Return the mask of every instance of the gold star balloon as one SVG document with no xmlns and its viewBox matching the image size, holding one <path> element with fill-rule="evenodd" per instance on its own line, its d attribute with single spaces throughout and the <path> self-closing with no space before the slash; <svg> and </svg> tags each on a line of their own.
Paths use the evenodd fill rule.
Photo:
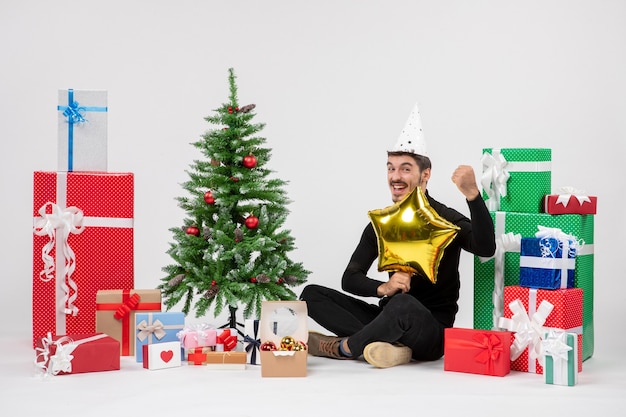
<svg viewBox="0 0 626 417">
<path fill-rule="evenodd" d="M 457 235 L 459 227 L 441 217 L 432 207 L 420 187 L 417 187 L 401 201 L 386 208 L 369 211 L 368 215 L 372 223 L 377 236 L 379 249 L 378 266 L 378 271 L 404 271 L 412 274 L 420 273 L 427 277 L 432 283 L 436 283 L 439 264 L 445 249 Z"/>
</svg>

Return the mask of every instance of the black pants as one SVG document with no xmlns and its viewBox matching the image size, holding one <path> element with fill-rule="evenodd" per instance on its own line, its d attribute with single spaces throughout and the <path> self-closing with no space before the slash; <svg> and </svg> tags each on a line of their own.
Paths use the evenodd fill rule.
<svg viewBox="0 0 626 417">
<path fill-rule="evenodd" d="M 397 294 L 389 298 L 388 302 L 381 307 L 350 296 L 333 289 L 313 284 L 305 287 L 299 299 L 306 301 L 309 316 L 323 327 L 340 337 L 348 337 L 348 346 L 355 357 L 361 355 L 366 345 L 374 341 L 398 342 L 411 348 L 413 358 L 417 360 L 435 360 L 441 358 L 443 354 L 444 326 L 413 296 L 406 294 Z"/>
</svg>

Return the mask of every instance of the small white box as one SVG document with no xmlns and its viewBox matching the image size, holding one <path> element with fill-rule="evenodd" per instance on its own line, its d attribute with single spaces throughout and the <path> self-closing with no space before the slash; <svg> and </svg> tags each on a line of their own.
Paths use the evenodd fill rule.
<svg viewBox="0 0 626 417">
<path fill-rule="evenodd" d="M 181 345 L 179 341 L 174 342 L 167 342 L 143 345 L 143 368 L 153 370 L 180 367 L 181 365 Z"/>
<path fill-rule="evenodd" d="M 108 120 L 107 91 L 101 90 L 78 90 L 68 89 L 58 91 L 58 104 L 57 108 L 58 118 L 58 171 L 64 172 L 77 171 L 84 171 L 107 172 L 107 136 Z"/>
</svg>

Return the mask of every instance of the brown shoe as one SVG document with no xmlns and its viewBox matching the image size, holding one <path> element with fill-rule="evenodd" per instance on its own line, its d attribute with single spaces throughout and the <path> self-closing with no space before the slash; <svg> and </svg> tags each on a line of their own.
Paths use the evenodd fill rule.
<svg viewBox="0 0 626 417">
<path fill-rule="evenodd" d="M 308 353 L 313 356 L 326 357 L 336 359 L 350 359 L 341 355 L 339 351 L 339 343 L 343 339 L 335 336 L 329 336 L 316 332 L 310 331 L 308 338 Z"/>
<path fill-rule="evenodd" d="M 366 361 L 377 368 L 387 368 L 408 363 L 411 361 L 412 351 L 409 347 L 399 344 L 395 344 L 384 342 L 374 342 L 367 345 L 364 350 L 363 355 Z"/>
</svg>

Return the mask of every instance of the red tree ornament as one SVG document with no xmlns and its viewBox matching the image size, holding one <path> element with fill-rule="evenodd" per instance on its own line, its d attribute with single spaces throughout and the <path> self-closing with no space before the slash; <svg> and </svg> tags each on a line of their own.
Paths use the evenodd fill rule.
<svg viewBox="0 0 626 417">
<path fill-rule="evenodd" d="M 252 283 L 257 283 L 257 279 L 256 277 L 252 277 L 248 280 Z"/>
<path fill-rule="evenodd" d="M 258 217 L 257 217 L 253 215 L 248 216 L 245 221 L 245 226 L 249 229 L 254 229 L 258 227 L 259 221 Z"/>
<path fill-rule="evenodd" d="M 185 232 L 190 235 L 198 236 L 200 235 L 200 231 L 198 227 L 194 225 L 188 226 Z"/>
<path fill-rule="evenodd" d="M 243 159 L 243 166 L 247 168 L 253 168 L 257 165 L 257 161 L 256 157 L 252 154 L 248 154 L 250 155 L 246 155 Z"/>
<path fill-rule="evenodd" d="M 207 204 L 211 204 L 211 205 L 215 203 L 215 200 L 213 196 L 211 191 L 209 189 L 204 195 L 204 200 Z"/>
</svg>

